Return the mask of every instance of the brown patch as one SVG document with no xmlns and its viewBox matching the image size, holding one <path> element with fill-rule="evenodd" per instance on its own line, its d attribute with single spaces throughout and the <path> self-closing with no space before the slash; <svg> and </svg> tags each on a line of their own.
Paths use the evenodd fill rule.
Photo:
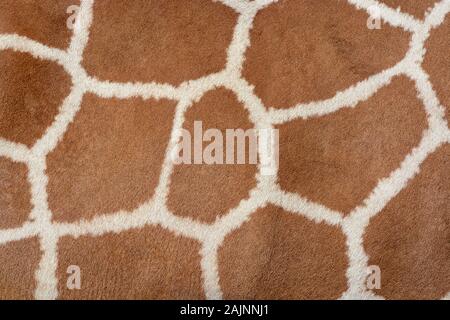
<svg viewBox="0 0 450 320">
<path fill-rule="evenodd" d="M 72 14 L 66 12 L 67 8 L 72 5 L 79 5 L 79 0 L 41 0 L 37 1 L 23 0 L 2 0 L 0 3 L 0 33 L 15 33 L 19 35 L 28 37 L 33 40 L 40 42 L 46 45 L 64 49 L 68 46 L 72 32 L 67 26 L 67 20 Z"/>
<path fill-rule="evenodd" d="M 225 214 L 232 208 L 236 207 L 242 199 L 247 198 L 251 189 L 256 185 L 255 177 L 257 168 L 255 164 L 250 164 L 244 164 L 192 164 L 186 164 L 176 165 L 171 179 L 170 191 L 168 199 L 168 208 L 178 215 L 192 217 L 207 222 L 212 222 L 219 216 Z M 246 130 L 254 127 L 248 118 L 248 113 L 232 92 L 221 88 L 206 93 L 199 102 L 194 104 L 186 113 L 184 127 L 191 135 L 194 141 L 194 121 L 202 121 L 203 127 L 203 133 L 210 128 L 219 129 L 225 140 L 226 134 L 226 129 L 239 129 Z M 207 145 L 211 142 L 203 142 L 203 151 Z M 247 141 L 246 159 L 248 159 L 248 141 Z M 224 141 L 224 154 L 227 145 Z M 192 152 L 192 159 L 195 157 Z"/>
<path fill-rule="evenodd" d="M 0 300 L 11 299 L 33 299 L 36 282 L 34 274 L 40 260 L 40 253 L 39 242 L 37 238 L 33 238 L 5 244 L 0 246 Z"/>
<path fill-rule="evenodd" d="M 95 2 L 93 24 L 91 28 L 90 40 L 85 51 L 83 63 L 88 73 L 100 78 L 116 81 L 138 81 L 147 82 L 151 81 L 178 84 L 186 80 L 197 78 L 224 69 L 226 61 L 226 50 L 231 40 L 234 26 L 236 22 L 236 15 L 233 10 L 213 1 L 199 0 L 190 1 L 188 6 L 183 0 L 157 0 L 153 1 L 141 0 L 130 1 L 122 0 L 103 0 Z"/>
<path fill-rule="evenodd" d="M 406 0 L 408 1 L 402 0 L 382 0 L 379 1 L 395 9 L 400 8 L 402 12 L 408 13 L 416 17 L 416 18 L 423 19 L 428 8 L 432 8 L 440 0 Z"/>
<path fill-rule="evenodd" d="M 430 79 L 434 88 L 437 93 L 438 97 L 446 110 L 446 116 L 448 121 L 450 121 L 449 111 L 450 109 L 450 92 L 449 88 L 450 78 L 450 60 L 449 56 L 450 46 L 450 15 L 449 14 L 441 25 L 431 31 L 430 37 L 426 43 L 426 48 L 427 52 L 424 60 L 423 67 L 430 76 Z"/>
<path fill-rule="evenodd" d="M 65 237 L 60 240 L 59 249 L 59 255 L 60 259 L 58 271 L 60 298 L 65 299 L 204 299 L 201 275 L 199 250 L 201 246 L 195 241 L 181 237 L 177 237 L 160 227 L 146 227 L 140 230 L 132 230 L 116 234 L 108 234 L 98 237 L 83 236 L 77 239 Z M 67 269 L 70 265 L 76 265 L 80 267 L 81 275 L 81 290 L 68 290 L 66 284 L 68 276 Z"/>
<path fill-rule="evenodd" d="M 301 216 L 286 212 L 281 208 L 270 206 L 256 212 L 252 215 L 251 220 L 226 237 L 223 245 L 219 251 L 219 266 L 220 282 L 226 299 L 331 299 L 338 298 L 346 289 L 347 285 L 345 273 L 347 266 L 345 238 L 338 228 L 332 227 L 323 223 L 317 224 Z"/>
<path fill-rule="evenodd" d="M 381 30 L 371 30 L 367 28 L 368 15 L 363 11 L 357 10 L 345 1 L 325 0 L 310 0 L 288 1 L 282 0 L 265 8 L 257 14 L 251 34 L 252 45 L 248 50 L 244 66 L 244 75 L 255 88 L 256 93 L 268 107 L 290 107 L 298 103 L 330 98 L 340 91 L 400 61 L 407 51 L 409 43 L 409 34 L 385 24 Z"/>
<path fill-rule="evenodd" d="M 21 53 L 7 50 L 0 53 L 0 136 L 11 141 L 23 143 L 30 146 L 44 133 L 46 128 L 51 124 L 62 102 L 69 92 L 71 80 L 62 67 L 52 62 L 39 60 L 26 53 Z"/>
<path fill-rule="evenodd" d="M 423 164 L 417 177 L 413 179 L 407 187 L 389 203 L 385 209 L 372 219 L 365 235 L 365 248 L 370 258 L 368 264 L 377 265 L 381 268 L 381 289 L 376 292 L 387 298 L 394 299 L 435 299 L 442 298 L 450 289 L 450 199 L 448 194 L 450 177 L 450 146 L 446 145 L 430 156 Z"/>
<path fill-rule="evenodd" d="M 11 228 L 18 227 L 24 223 L 28 218 L 31 209 L 31 205 L 30 201 L 31 197 L 30 192 L 29 185 L 27 181 L 27 168 L 25 164 L 16 163 L 4 158 L 0 158 L 0 228 Z"/>
<path fill-rule="evenodd" d="M 426 119 L 422 104 L 416 97 L 414 83 L 406 77 L 394 78 L 390 85 L 379 90 L 372 98 L 359 104 L 353 109 L 346 108 L 330 115 L 304 120 L 300 119 L 279 126 L 280 134 L 280 158 L 279 181 L 283 190 L 295 192 L 313 201 L 322 203 L 333 209 L 347 213 L 366 198 L 379 180 L 398 167 L 403 159 L 420 140 L 422 132 L 426 127 Z"/>
<path fill-rule="evenodd" d="M 109 213 L 119 210 L 132 210 L 145 201 L 150 199 L 157 184 L 172 126 L 175 103 L 167 100 L 157 101 L 134 98 L 125 100 L 103 99 L 89 94 L 84 97 L 80 111 L 56 149 L 49 154 L 47 172 L 49 176 L 49 205 L 53 212 L 56 220 L 72 221 L 81 218 L 90 218 L 97 214 Z"/>
</svg>

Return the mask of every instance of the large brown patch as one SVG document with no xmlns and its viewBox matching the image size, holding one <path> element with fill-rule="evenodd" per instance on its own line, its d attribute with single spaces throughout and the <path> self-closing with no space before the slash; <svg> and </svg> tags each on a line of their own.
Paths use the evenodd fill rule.
<svg viewBox="0 0 450 320">
<path fill-rule="evenodd" d="M 345 1 L 325 0 L 281 0 L 257 13 L 251 35 L 252 46 L 248 49 L 244 66 L 244 76 L 255 88 L 256 93 L 268 107 L 290 107 L 298 103 L 329 98 L 339 91 L 393 65 L 402 59 L 408 49 L 409 35 L 401 30 L 385 25 L 380 29 L 371 30 L 367 28 L 368 15 L 364 11 L 359 11 Z"/>
<path fill-rule="evenodd" d="M 160 172 L 172 126 L 175 103 L 167 100 L 158 101 L 135 98 L 124 100 L 98 98 L 93 95 L 86 95 L 83 100 L 81 109 L 56 149 L 50 153 L 47 160 L 48 166 L 47 172 L 49 177 L 48 194 L 49 205 L 53 212 L 55 220 L 73 221 L 82 218 L 90 218 L 97 214 L 109 213 L 121 210 L 132 210 L 145 201 L 150 199 L 158 182 Z"/>
<path fill-rule="evenodd" d="M 77 239 L 65 237 L 60 240 L 59 251 L 58 284 L 59 284 L 60 299 L 204 299 L 201 276 L 199 253 L 200 246 L 196 241 L 176 236 L 160 227 L 146 227 L 139 230 L 132 230 L 116 234 L 108 234 L 98 237 L 83 236 Z M 69 275 L 66 270 L 72 265 L 79 266 L 81 278 L 81 290 L 69 290 L 66 285 Z"/>
<path fill-rule="evenodd" d="M 6 244 L 0 246 L 0 255 L 1 259 L 0 268 L 0 299 L 33 299 L 34 295 L 35 282 L 35 271 L 37 268 L 40 258 L 41 252 L 40 253 L 39 243 L 37 238 L 32 238 L 23 240 Z"/>
<path fill-rule="evenodd" d="M 27 168 L 25 164 L 16 163 L 4 158 L 0 158 L 0 228 L 13 228 L 22 225 L 28 218 L 31 208 L 30 198 L 31 198 L 29 186 L 27 179 Z"/>
<path fill-rule="evenodd" d="M 219 269 L 220 281 L 225 299 L 327 299 L 338 298 L 347 288 L 345 273 L 347 267 L 345 237 L 338 228 L 332 227 L 323 223 L 317 224 L 301 216 L 287 212 L 278 207 L 270 206 L 253 213 L 250 221 L 246 223 L 237 230 L 228 235 L 219 251 Z"/>
<path fill-rule="evenodd" d="M 31 146 L 45 131 L 52 122 L 65 97 L 69 94 L 70 84 L 70 79 L 61 66 L 54 63 L 33 58 L 30 54 L 8 50 L 0 52 L 0 136 L 9 140 Z"/>
<path fill-rule="evenodd" d="M 430 156 L 422 165 L 421 170 L 417 177 L 397 196 L 371 221 L 364 238 L 365 248 L 370 258 L 369 264 L 379 265 L 381 271 L 381 290 L 376 292 L 387 298 L 394 299 L 438 299 L 443 297 L 450 289 L 450 199 L 448 195 L 450 176 L 450 146 L 446 145 Z"/>
<path fill-rule="evenodd" d="M 90 41 L 85 51 L 83 64 L 89 73 L 101 79 L 126 82 L 126 81 L 159 82 L 178 84 L 186 80 L 198 78 L 207 74 L 219 71 L 225 67 L 226 59 L 226 50 L 232 37 L 236 16 L 232 9 L 228 8 L 217 2 L 205 0 L 197 0 L 189 1 L 189 6 L 184 0 L 156 0 L 152 1 L 140 0 L 129 1 L 125 0 L 104 0 L 94 2 L 94 20 L 91 28 Z"/>
<path fill-rule="evenodd" d="M 176 165 L 171 179 L 168 207 L 177 215 L 192 217 L 207 222 L 212 222 L 219 216 L 225 214 L 232 208 L 237 206 L 241 200 L 247 198 L 250 190 L 256 185 L 255 177 L 257 168 L 255 164 L 211 164 L 189 164 Z M 210 128 L 219 129 L 225 140 L 226 134 L 226 129 L 241 129 L 246 130 L 254 127 L 248 118 L 248 113 L 238 101 L 233 93 L 227 90 L 220 88 L 205 94 L 199 102 L 194 104 L 186 113 L 184 128 L 190 132 L 193 140 L 194 136 L 194 121 L 202 121 L 204 132 Z M 204 149 L 210 142 L 203 142 Z M 249 153 L 246 149 L 246 160 Z M 226 147 L 224 142 L 224 153 Z"/>
<path fill-rule="evenodd" d="M 426 119 L 422 104 L 416 97 L 414 83 L 405 77 L 394 78 L 392 83 L 379 91 L 367 101 L 361 102 L 353 109 L 344 109 L 327 116 L 303 120 L 299 119 L 279 126 L 280 134 L 280 159 L 279 182 L 283 190 L 295 192 L 311 200 L 322 203 L 334 209 L 348 213 L 365 198 L 376 185 L 379 179 L 385 177 L 400 165 L 405 156 L 419 143 L 422 132 L 426 127 Z"/>
<path fill-rule="evenodd" d="M 68 46 L 72 32 L 67 26 L 67 21 L 71 16 L 71 12 L 67 13 L 67 9 L 73 5 L 79 5 L 79 0 L 41 0 L 37 1 L 23 0 L 2 0 L 0 3 L 0 33 L 14 33 L 31 38 L 33 40 L 44 43 L 45 45 L 52 46 L 64 49 Z"/>
</svg>

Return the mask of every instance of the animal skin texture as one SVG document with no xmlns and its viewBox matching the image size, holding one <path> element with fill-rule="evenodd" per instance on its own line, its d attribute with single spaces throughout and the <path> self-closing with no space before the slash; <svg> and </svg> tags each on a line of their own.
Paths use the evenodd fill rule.
<svg viewBox="0 0 450 320">
<path fill-rule="evenodd" d="M 35 0 L 0 0 L 0 299 L 440 299 L 450 297 L 450 131 L 448 126 L 450 102 L 450 0 L 273 0 Z M 203 163 L 180 163 L 173 163 L 171 156 L 184 131 L 194 136 L 195 123 L 201 121 L 203 130 L 213 129 L 224 136 L 227 129 L 255 129 L 278 130 L 278 161 L 271 174 L 265 174 L 260 163 Z M 372 17 L 370 4 L 376 4 L 380 17 Z M 199 142 L 202 151 L 209 144 L 206 138 Z"/>
</svg>

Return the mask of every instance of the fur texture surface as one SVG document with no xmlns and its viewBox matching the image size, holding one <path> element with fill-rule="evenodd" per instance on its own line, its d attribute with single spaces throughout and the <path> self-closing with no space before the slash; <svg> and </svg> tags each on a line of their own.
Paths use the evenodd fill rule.
<svg viewBox="0 0 450 320">
<path fill-rule="evenodd" d="M 448 126 L 450 102 L 450 0 L 253 0 L 63 0 L 0 0 L 0 299 L 450 299 L 450 131 Z M 279 133 L 279 161 L 274 175 L 263 175 L 259 164 L 174 164 L 170 155 L 179 142 L 181 129 L 194 133 L 193 121 L 201 121 L 206 129 L 277 129 Z M 80 280 L 79 287 L 70 287 L 74 265 Z M 372 270 L 379 270 L 379 286 L 371 286 Z M 374 18 L 380 20 L 377 28 L 368 27 Z"/>
</svg>

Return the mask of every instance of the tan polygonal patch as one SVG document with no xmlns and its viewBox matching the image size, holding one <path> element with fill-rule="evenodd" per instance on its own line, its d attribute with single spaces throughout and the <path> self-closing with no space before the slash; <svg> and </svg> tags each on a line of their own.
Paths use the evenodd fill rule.
<svg viewBox="0 0 450 320">
<path fill-rule="evenodd" d="M 1 259 L 0 268 L 0 299 L 32 299 L 34 296 L 35 280 L 35 271 L 39 262 L 41 253 L 39 246 L 39 242 L 37 238 L 31 238 L 29 239 L 23 240 L 6 244 L 0 246 L 0 255 Z"/>
<path fill-rule="evenodd" d="M 41 0 L 37 1 L 23 0 L 2 0 L 0 3 L 0 33 L 14 33 L 19 35 L 28 37 L 33 40 L 41 42 L 46 45 L 52 46 L 64 49 L 68 46 L 72 32 L 68 26 L 67 21 L 74 12 L 66 10 L 71 6 L 79 5 L 79 0 Z"/>
<path fill-rule="evenodd" d="M 125 0 L 103 0 L 95 2 L 94 9 L 94 19 L 91 29 L 90 40 L 86 49 L 83 63 L 87 71 L 98 78 L 124 82 L 131 81 L 137 81 L 148 82 L 152 81 L 175 84 L 191 79 L 195 79 L 213 72 L 217 72 L 225 67 L 227 46 L 231 40 L 234 25 L 236 21 L 236 14 L 230 9 L 217 2 L 205 0 L 192 0 L 187 6 L 185 1 L 179 0 L 158 0 L 154 1 L 140 0 L 129 1 Z"/>
<path fill-rule="evenodd" d="M 226 299 L 325 299 L 338 298 L 346 289 L 346 281 L 345 272 L 347 268 L 345 238 L 339 229 L 322 223 L 318 224 L 312 222 L 301 216 L 287 212 L 280 208 L 271 206 L 255 211 L 250 221 L 228 235 L 219 251 L 219 269 L 220 283 Z"/>
<path fill-rule="evenodd" d="M 0 52 L 0 95 L 0 137 L 31 146 L 45 131 L 52 122 L 58 111 L 59 107 L 70 91 L 70 79 L 62 67 L 55 63 L 34 58 L 29 54 L 6 50 Z"/>
<path fill-rule="evenodd" d="M 256 184 L 257 165 L 248 163 L 249 156 L 248 139 L 246 145 L 246 164 L 193 164 L 184 164 L 176 165 L 171 179 L 170 190 L 168 198 L 168 208 L 173 211 L 176 215 L 187 216 L 207 222 L 212 222 L 218 217 L 225 214 L 232 208 L 236 207 L 242 199 L 248 198 L 249 192 Z M 191 133 L 192 141 L 194 137 L 194 121 L 202 121 L 203 132 L 211 128 L 219 129 L 225 140 L 226 134 L 226 129 L 240 129 L 245 130 L 254 128 L 248 117 L 248 113 L 232 92 L 225 89 L 221 88 L 208 92 L 196 103 L 187 111 L 183 127 Z M 211 142 L 203 141 L 203 149 Z M 226 148 L 224 142 L 224 154 Z"/>
<path fill-rule="evenodd" d="M 97 237 L 84 236 L 77 239 L 69 238 L 61 238 L 59 245 L 59 261 L 58 272 L 60 299 L 199 299 L 204 298 L 201 282 L 201 276 L 199 254 L 200 245 L 196 241 L 173 235 L 160 227 L 146 227 L 139 230 L 131 230 L 117 234 L 108 234 Z M 80 273 L 80 289 L 68 289 L 67 280 L 72 273 L 67 273 L 69 266 L 78 266 Z"/>
<path fill-rule="evenodd" d="M 418 176 L 371 221 L 364 238 L 364 244 L 369 257 L 369 264 L 379 266 L 381 271 L 381 289 L 375 291 L 386 298 L 393 299 L 441 299 L 450 289 L 450 199 L 448 195 L 448 184 L 450 180 L 450 146 L 446 144 L 424 162 Z"/>
<path fill-rule="evenodd" d="M 151 198 L 158 182 L 162 163 L 171 131 L 175 103 L 168 100 L 143 100 L 139 98 L 123 100 L 113 99 L 102 99 L 92 95 L 85 95 L 80 111 L 57 148 L 49 154 L 47 172 L 49 176 L 49 205 L 53 212 L 55 220 L 72 221 L 82 218 L 91 218 L 96 215 L 114 212 L 120 210 L 132 210 Z"/>
<path fill-rule="evenodd" d="M 376 185 L 379 179 L 385 177 L 398 166 L 411 149 L 417 145 L 426 126 L 426 119 L 422 104 L 417 100 L 413 82 L 404 77 L 394 79 L 390 85 L 380 90 L 370 99 L 359 104 L 353 109 L 343 109 L 329 116 L 303 120 L 295 120 L 279 126 L 280 132 L 280 159 L 279 180 L 282 190 L 295 192 L 313 201 L 322 203 L 333 209 L 348 213 L 365 198 Z"/>
<path fill-rule="evenodd" d="M 251 84 L 255 85 L 255 92 L 268 107 L 287 108 L 299 103 L 325 99 L 333 96 L 340 91 L 400 61 L 408 49 L 409 35 L 402 30 L 385 25 L 380 29 L 371 30 L 367 28 L 368 15 L 364 11 L 359 11 L 344 1 L 324 0 L 302 0 L 298 1 L 282 0 L 258 12 L 251 34 L 252 45 L 247 51 L 243 75 Z"/>
<path fill-rule="evenodd" d="M 26 165 L 13 162 L 4 158 L 0 158 L 0 228 L 11 228 L 18 227 L 24 223 L 27 220 L 31 210 L 30 198 L 31 198 L 29 186 L 27 179 L 27 169 Z"/>
</svg>

